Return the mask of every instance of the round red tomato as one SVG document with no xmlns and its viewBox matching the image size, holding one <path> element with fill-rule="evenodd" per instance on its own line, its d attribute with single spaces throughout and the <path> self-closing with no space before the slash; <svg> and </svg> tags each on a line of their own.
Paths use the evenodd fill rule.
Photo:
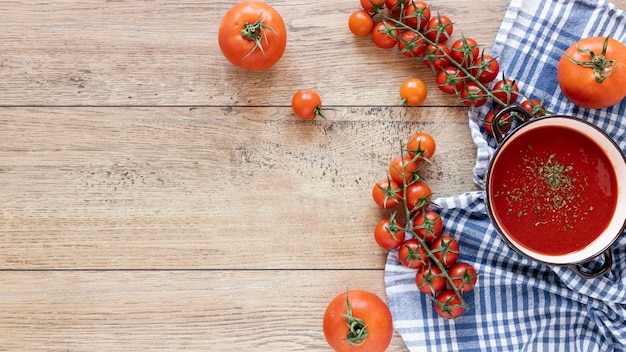
<svg viewBox="0 0 626 352">
<path fill-rule="evenodd" d="M 479 47 L 477 43 L 474 39 L 462 36 L 462 37 L 454 42 L 451 47 L 451 57 L 458 63 L 465 67 L 466 67 L 474 63 L 479 56 Z"/>
<path fill-rule="evenodd" d="M 426 26 L 425 33 L 426 37 L 432 41 L 438 43 L 442 43 L 448 40 L 451 36 L 453 32 L 453 24 L 449 17 L 442 15 L 438 15 L 438 16 L 430 18 Z"/>
<path fill-rule="evenodd" d="M 409 155 L 403 155 L 405 156 L 393 158 L 391 162 L 388 169 L 389 175 L 397 184 L 402 185 L 405 183 L 408 183 L 416 176 L 419 169 L 419 164 L 413 160 Z"/>
<path fill-rule="evenodd" d="M 441 235 L 443 228 L 443 223 L 442 219 L 439 214 L 431 210 L 423 210 L 417 214 L 412 221 L 413 229 L 416 235 L 423 239 L 426 242 L 430 242 L 437 237 Z"/>
<path fill-rule="evenodd" d="M 475 82 L 467 82 L 461 92 L 461 101 L 466 105 L 470 107 L 476 108 L 481 106 L 485 104 L 487 100 L 487 96 L 485 91 L 480 88 Z"/>
<path fill-rule="evenodd" d="M 376 204 L 380 207 L 385 209 L 389 209 L 395 207 L 401 200 L 402 188 L 399 184 L 394 181 L 390 179 L 382 179 L 377 181 L 372 190 L 372 196 Z"/>
<path fill-rule="evenodd" d="M 503 107 L 511 105 L 517 101 L 519 94 L 519 88 L 514 80 L 504 79 L 499 81 L 493 86 L 492 91 L 493 96 L 499 100 L 505 105 L 501 104 L 494 100 L 497 104 Z"/>
<path fill-rule="evenodd" d="M 435 309 L 438 315 L 446 319 L 452 319 L 456 318 L 461 315 L 465 309 L 462 304 L 460 299 L 453 290 L 444 290 L 437 295 L 434 304 Z"/>
<path fill-rule="evenodd" d="M 404 23 L 412 28 L 419 30 L 424 28 L 430 19 L 431 13 L 430 8 L 427 3 L 418 0 L 418 1 L 413 0 L 408 3 L 405 7 L 404 12 L 405 10 L 402 20 Z"/>
<path fill-rule="evenodd" d="M 428 294 L 435 294 L 441 291 L 445 288 L 446 280 L 441 270 L 438 266 L 430 264 L 424 266 L 417 271 L 416 276 L 416 284 L 419 291 Z"/>
<path fill-rule="evenodd" d="M 567 49 L 559 61 L 557 72 L 558 83 L 565 97 L 575 104 L 581 107 L 599 109 L 614 105 L 621 101 L 626 95 L 626 46 L 612 38 L 590 37 L 579 41 Z"/>
<path fill-rule="evenodd" d="M 464 85 L 464 76 L 463 72 L 456 67 L 452 66 L 447 66 L 439 71 L 436 77 L 436 81 L 440 90 L 448 94 L 459 94 Z"/>
<path fill-rule="evenodd" d="M 532 115 L 536 117 L 545 116 L 548 112 L 545 107 L 542 101 L 540 101 L 536 99 L 527 99 L 521 102 L 520 106 L 521 108 L 527 111 Z"/>
<path fill-rule="evenodd" d="M 312 90 L 304 89 L 305 90 L 300 90 L 295 93 L 292 99 L 292 108 L 295 114 L 300 118 L 304 120 L 310 120 L 317 116 L 324 118 L 322 111 L 322 105 L 320 96 L 316 92 Z"/>
<path fill-rule="evenodd" d="M 421 57 L 424 52 L 425 48 L 423 39 L 419 35 L 412 31 L 404 31 L 401 35 L 398 41 L 398 48 L 401 53 L 406 56 L 411 57 Z"/>
<path fill-rule="evenodd" d="M 497 112 L 490 111 L 486 116 L 483 121 L 484 125 L 483 126 L 485 131 L 488 135 L 493 136 L 493 119 Z M 498 126 L 502 134 L 506 133 L 510 130 L 512 123 L 511 117 L 508 114 L 502 117 L 501 117 L 499 121 Z"/>
<path fill-rule="evenodd" d="M 431 160 L 435 152 L 436 148 L 436 143 L 434 138 L 429 134 L 425 132 L 417 132 L 409 138 L 405 148 L 409 156 L 413 158 L 418 157 L 417 160 L 420 161 L 427 160 Z"/>
<path fill-rule="evenodd" d="M 355 10 L 350 16 L 348 22 L 349 28 L 351 32 L 357 36 L 363 37 L 368 35 L 371 33 L 374 26 L 374 22 L 372 18 L 369 13 L 364 10 Z"/>
<path fill-rule="evenodd" d="M 409 239 L 402 244 L 399 248 L 398 253 L 398 258 L 401 264 L 409 268 L 416 269 L 420 268 L 426 264 L 429 259 L 428 255 L 426 251 L 419 241 L 415 239 Z"/>
<path fill-rule="evenodd" d="M 384 7 L 385 5 L 385 0 L 360 0 L 361 5 L 365 11 L 371 12 L 377 10 L 375 9 L 380 9 Z"/>
<path fill-rule="evenodd" d="M 425 54 L 423 58 L 425 64 L 436 72 L 436 71 L 445 67 L 449 66 L 450 61 L 446 55 L 450 56 L 450 50 L 448 46 L 444 43 L 437 43 L 437 46 L 431 45 L 427 45 L 425 50 Z"/>
<path fill-rule="evenodd" d="M 437 237 L 430 245 L 430 249 L 437 260 L 444 266 L 449 266 L 455 263 L 459 257 L 460 251 L 459 245 L 457 241 L 453 237 L 446 235 Z"/>
<path fill-rule="evenodd" d="M 400 87 L 400 95 L 403 104 L 412 107 L 416 107 L 422 104 L 426 98 L 427 94 L 427 86 L 421 79 L 417 78 L 409 78 L 402 83 Z"/>
<path fill-rule="evenodd" d="M 392 48 L 397 45 L 399 35 L 399 31 L 383 20 L 375 25 L 372 31 L 372 39 L 375 45 L 383 49 L 388 49 Z"/>
<path fill-rule="evenodd" d="M 417 210 L 422 208 L 430 203 L 432 196 L 432 190 L 425 182 L 421 181 L 416 181 L 407 186 L 405 197 L 408 209 L 411 211 Z"/>
<path fill-rule="evenodd" d="M 390 250 L 398 248 L 404 241 L 405 235 L 404 228 L 397 223 L 395 219 L 395 215 L 380 221 L 376 226 L 374 232 L 375 240 L 379 246 L 386 250 Z"/>
<path fill-rule="evenodd" d="M 392 316 L 386 303 L 373 293 L 361 290 L 350 290 L 335 297 L 326 308 L 323 319 L 323 327 L 324 335 L 329 345 L 337 352 L 357 352 L 361 351 L 382 352 L 386 350 L 391 341 L 393 334 Z"/>
<path fill-rule="evenodd" d="M 463 293 L 471 291 L 474 287 L 476 283 L 477 279 L 477 273 L 473 267 L 469 263 L 457 262 L 448 269 L 448 274 L 451 278 L 455 286 Z"/>
<path fill-rule="evenodd" d="M 477 78 L 481 83 L 488 83 L 494 80 L 498 76 L 499 70 L 499 64 L 497 60 L 493 57 L 489 55 L 483 55 L 476 60 L 471 67 L 470 72 L 473 76 Z"/>
<path fill-rule="evenodd" d="M 234 6 L 224 15 L 218 31 L 218 42 L 223 55 L 233 64 L 244 69 L 261 70 L 271 67 L 282 57 L 286 46 L 287 36 L 286 28 L 283 20 L 276 10 L 266 3 L 251 1 L 245 1 Z"/>
</svg>

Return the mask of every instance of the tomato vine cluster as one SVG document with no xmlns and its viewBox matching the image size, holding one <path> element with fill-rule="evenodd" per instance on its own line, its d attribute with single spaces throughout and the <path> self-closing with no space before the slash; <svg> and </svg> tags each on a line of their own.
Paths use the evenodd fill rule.
<svg viewBox="0 0 626 352">
<path fill-rule="evenodd" d="M 417 132 L 401 147 L 401 155 L 391 160 L 386 178 L 378 180 L 372 188 L 372 196 L 375 203 L 382 209 L 392 209 L 400 204 L 404 204 L 404 211 L 399 213 L 395 211 L 380 221 L 376 226 L 374 232 L 375 241 L 385 250 L 397 250 L 399 263 L 409 268 L 416 269 L 416 285 L 421 292 L 432 296 L 436 312 L 444 318 L 451 319 L 458 317 L 468 306 L 461 295 L 474 289 L 477 278 L 477 272 L 469 263 L 457 262 L 460 250 L 457 240 L 443 231 L 443 221 L 432 202 L 432 191 L 419 172 L 429 165 L 436 149 L 436 142 L 430 134 L 423 132 Z"/>
<path fill-rule="evenodd" d="M 445 93 L 459 96 L 462 103 L 473 109 L 485 105 L 490 99 L 493 103 L 493 114 L 502 108 L 515 103 L 522 94 L 515 80 L 507 78 L 502 74 L 499 80 L 500 66 L 497 58 L 485 53 L 474 39 L 463 35 L 451 43 L 455 25 L 448 16 L 434 12 L 426 2 L 418 0 L 360 0 L 362 9 L 354 11 L 349 17 L 348 24 L 353 34 L 364 37 L 370 35 L 375 45 L 383 49 L 395 48 L 403 55 L 423 61 L 426 66 L 430 67 L 435 75 L 438 88 Z M 541 100 L 525 98 L 521 105 L 533 115 L 538 116 L 547 113 Z M 491 120 L 488 116 L 484 121 L 486 133 L 491 133 Z M 506 128 L 512 122 L 510 117 L 501 120 L 502 128 Z"/>
</svg>

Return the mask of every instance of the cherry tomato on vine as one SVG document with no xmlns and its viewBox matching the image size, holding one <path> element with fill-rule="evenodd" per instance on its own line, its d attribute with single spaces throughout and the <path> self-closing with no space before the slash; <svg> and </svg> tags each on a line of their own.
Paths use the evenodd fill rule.
<svg viewBox="0 0 626 352">
<path fill-rule="evenodd" d="M 545 107 L 542 102 L 536 99 L 528 99 L 521 102 L 520 106 L 521 108 L 527 111 L 532 115 L 538 117 L 546 115 L 547 112 Z"/>
<path fill-rule="evenodd" d="M 431 160 L 435 152 L 436 148 L 436 143 L 434 138 L 429 134 L 425 132 L 417 132 L 410 137 L 405 147 L 407 154 L 413 158 L 417 157 L 417 161 Z"/>
<path fill-rule="evenodd" d="M 470 107 L 476 108 L 481 106 L 485 104 L 487 100 L 487 96 L 485 91 L 480 88 L 475 82 L 467 82 L 461 91 L 461 101 L 466 105 Z"/>
<path fill-rule="evenodd" d="M 476 283 L 477 279 L 477 273 L 473 267 L 469 263 L 457 262 L 448 269 L 448 274 L 452 280 L 454 285 L 458 288 L 460 292 L 465 293 L 471 291 L 474 287 Z"/>
<path fill-rule="evenodd" d="M 388 169 L 390 178 L 400 185 L 407 184 L 414 178 L 415 178 L 419 169 L 419 165 L 416 161 L 412 160 L 413 158 L 408 155 L 395 157 L 391 162 Z"/>
<path fill-rule="evenodd" d="M 479 56 L 479 47 L 477 43 L 474 39 L 467 37 L 462 36 L 462 37 L 454 42 L 451 47 L 451 57 L 458 63 L 465 67 L 469 66 L 477 60 Z"/>
<path fill-rule="evenodd" d="M 460 94 L 465 82 L 464 75 L 457 67 L 453 66 L 448 66 L 443 68 L 437 73 L 436 80 L 438 86 L 440 90 L 448 94 Z"/>
<path fill-rule="evenodd" d="M 407 0 L 386 0 L 385 3 L 385 7 L 390 11 L 392 15 L 399 15 L 402 10 L 406 5 L 405 2 Z"/>
<path fill-rule="evenodd" d="M 488 135 L 493 136 L 493 119 L 496 112 L 490 111 L 485 117 L 483 122 L 483 126 L 485 131 Z M 499 128 L 502 133 L 506 133 L 510 130 L 512 123 L 511 117 L 507 113 L 507 115 L 502 117 L 499 121 Z"/>
<path fill-rule="evenodd" d="M 497 104 L 503 107 L 511 105 L 517 101 L 519 94 L 519 88 L 517 84 L 514 80 L 506 79 L 502 79 L 495 84 L 492 89 L 492 93 L 494 97 L 498 99 L 505 104 Z"/>
<path fill-rule="evenodd" d="M 460 299 L 453 290 L 444 290 L 437 295 L 434 303 L 434 307 L 438 315 L 446 319 L 453 319 L 459 317 L 465 310 L 461 303 Z"/>
<path fill-rule="evenodd" d="M 406 205 L 410 211 L 418 210 L 424 207 L 429 204 L 432 198 L 432 190 L 425 182 L 421 181 L 415 181 L 409 185 L 406 189 L 405 199 L 406 201 Z"/>
<path fill-rule="evenodd" d="M 364 10 L 355 10 L 350 16 L 348 22 L 349 28 L 352 33 L 357 36 L 362 37 L 367 36 L 371 33 L 374 26 L 374 22 L 372 18 L 369 13 Z"/>
<path fill-rule="evenodd" d="M 405 7 L 404 14 L 402 21 L 410 27 L 419 30 L 424 29 L 429 20 L 430 20 L 431 12 L 430 8 L 427 3 L 417 0 L 410 1 Z"/>
<path fill-rule="evenodd" d="M 393 336 L 392 316 L 386 303 L 373 293 L 361 290 L 350 290 L 335 297 L 326 308 L 323 319 L 323 332 L 328 343 L 336 352 L 352 352 L 363 351 L 382 352 L 386 350 L 390 343 Z"/>
<path fill-rule="evenodd" d="M 475 60 L 470 69 L 470 73 L 475 77 L 482 83 L 488 83 L 494 80 L 498 76 L 499 70 L 499 64 L 497 60 L 490 55 L 483 55 Z"/>
<path fill-rule="evenodd" d="M 439 70 L 445 67 L 449 66 L 450 62 L 446 54 L 450 56 L 450 50 L 448 46 L 444 43 L 438 43 L 437 46 L 430 45 L 430 44 L 426 46 L 424 58 L 423 59 L 426 65 L 435 71 Z"/>
<path fill-rule="evenodd" d="M 372 31 L 372 39 L 375 45 L 383 49 L 388 49 L 393 48 L 397 43 L 399 34 L 399 30 L 390 25 L 385 21 L 381 21 L 375 25 Z"/>
<path fill-rule="evenodd" d="M 402 197 L 402 188 L 399 184 L 394 181 L 390 179 L 382 179 L 376 182 L 372 190 L 372 196 L 375 203 L 380 207 L 384 209 L 389 209 L 394 207 L 401 201 Z"/>
<path fill-rule="evenodd" d="M 226 12 L 218 29 L 218 43 L 223 54 L 233 65 L 250 70 L 262 70 L 270 67 L 277 63 L 282 56 L 286 47 L 287 35 L 286 27 L 282 18 L 276 10 L 266 3 L 253 1 L 246 1 L 235 5 Z"/>
<path fill-rule="evenodd" d="M 424 40 L 419 35 L 412 31 L 404 31 L 401 35 L 398 41 L 398 48 L 403 55 L 410 57 L 421 57 L 425 50 Z"/>
<path fill-rule="evenodd" d="M 440 236 L 443 230 L 443 221 L 439 214 L 431 210 L 422 210 L 422 211 L 417 213 L 417 214 L 412 221 L 412 226 L 416 236 L 418 236 L 426 242 L 432 242 L 436 237 Z"/>
<path fill-rule="evenodd" d="M 405 104 L 411 107 L 416 107 L 422 104 L 426 98 L 427 94 L 427 86 L 421 79 L 417 78 L 409 78 L 402 83 L 400 87 L 400 96 L 402 100 L 403 105 Z"/>
<path fill-rule="evenodd" d="M 430 244 L 430 248 L 433 254 L 438 261 L 444 266 L 450 266 L 456 262 L 459 256 L 460 252 L 459 243 L 452 237 L 447 235 L 443 235 L 438 237 Z"/>
<path fill-rule="evenodd" d="M 416 269 L 420 268 L 428 262 L 429 258 L 427 253 L 423 246 L 415 239 L 409 239 L 402 244 L 399 248 L 398 253 L 398 258 L 401 264 L 409 268 Z"/>
<path fill-rule="evenodd" d="M 310 120 L 317 116 L 321 116 L 323 118 L 321 98 L 320 98 L 319 94 L 312 90 L 304 89 L 305 90 L 300 90 L 295 93 L 292 99 L 292 108 L 295 114 L 300 118 L 304 120 Z"/>
<path fill-rule="evenodd" d="M 376 11 L 375 10 L 375 8 L 382 9 L 385 5 L 385 0 L 360 0 L 361 5 L 364 10 L 368 12 Z"/>
<path fill-rule="evenodd" d="M 438 43 L 442 43 L 448 40 L 451 36 L 453 32 L 453 24 L 449 17 L 442 15 L 438 15 L 438 16 L 430 18 L 426 26 L 425 33 L 426 37 L 432 41 Z"/>
<path fill-rule="evenodd" d="M 558 64 L 557 71 L 557 79 L 562 92 L 572 103 L 581 107 L 599 109 L 611 106 L 620 102 L 626 95 L 626 46 L 618 41 L 608 37 L 591 37 L 579 40 L 565 51 Z"/>
<path fill-rule="evenodd" d="M 375 241 L 376 241 L 378 245 L 384 249 L 389 250 L 396 249 L 404 242 L 405 234 L 403 227 L 396 222 L 395 215 L 381 220 L 376 226 L 374 232 Z"/>
<path fill-rule="evenodd" d="M 440 268 L 435 265 L 429 263 L 418 270 L 416 274 L 416 284 L 420 292 L 433 295 L 441 291 L 445 288 L 446 280 Z"/>
</svg>

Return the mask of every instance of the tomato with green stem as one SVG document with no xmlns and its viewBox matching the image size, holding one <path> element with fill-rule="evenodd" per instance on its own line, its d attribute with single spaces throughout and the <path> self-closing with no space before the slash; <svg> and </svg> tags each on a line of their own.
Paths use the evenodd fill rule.
<svg viewBox="0 0 626 352">
<path fill-rule="evenodd" d="M 439 293 L 433 301 L 435 310 L 438 315 L 446 319 L 454 319 L 458 317 L 463 314 L 465 308 L 462 303 L 460 297 L 452 290 L 444 290 Z"/>
<path fill-rule="evenodd" d="M 616 104 L 626 97 L 626 46 L 618 41 L 609 37 L 588 37 L 580 40 L 565 50 L 558 64 L 557 71 L 557 79 L 562 92 L 566 98 L 576 105 L 585 108 L 602 109 Z"/>
<path fill-rule="evenodd" d="M 328 304 L 323 317 L 323 330 L 326 341 L 336 352 L 354 352 L 363 351 L 382 352 L 387 349 L 393 336 L 392 316 L 386 303 L 375 294 L 365 290 L 350 290 L 338 295 Z"/>
<path fill-rule="evenodd" d="M 222 20 L 218 30 L 218 43 L 221 51 L 227 60 L 236 66 L 251 70 L 263 70 L 271 67 L 279 61 L 285 51 L 287 40 L 287 33 L 285 24 L 281 16 L 276 10 L 266 3 L 253 1 L 246 1 L 235 5 L 227 11 Z"/>
<path fill-rule="evenodd" d="M 376 182 L 372 190 L 372 196 L 375 203 L 380 207 L 384 209 L 389 209 L 395 207 L 402 199 L 402 186 L 397 183 L 391 179 L 382 179 Z"/>
<path fill-rule="evenodd" d="M 432 191 L 430 187 L 425 182 L 421 181 L 416 181 L 406 186 L 405 196 L 405 200 L 407 208 L 412 212 L 418 211 L 429 204 L 432 198 Z"/>
<path fill-rule="evenodd" d="M 443 221 L 437 212 L 430 210 L 422 208 L 422 211 L 416 214 L 412 221 L 412 228 L 416 236 L 418 236 L 426 242 L 432 242 L 436 237 L 440 236 L 443 230 Z"/>
<path fill-rule="evenodd" d="M 390 25 L 386 21 L 382 21 L 374 25 L 372 32 L 372 39 L 376 46 L 383 49 L 389 49 L 394 47 L 397 45 L 399 34 L 399 30 Z"/>
<path fill-rule="evenodd" d="M 360 0 L 361 5 L 364 10 L 368 12 L 375 12 L 385 7 L 385 0 Z"/>
<path fill-rule="evenodd" d="M 417 132 L 410 137 L 405 147 L 407 154 L 418 161 L 425 161 L 430 162 L 436 150 L 436 142 L 433 136 L 428 133 L 424 132 Z"/>
<path fill-rule="evenodd" d="M 425 2 L 417 0 L 412 0 L 405 6 L 404 13 L 402 20 L 406 25 L 414 29 L 419 30 L 424 29 L 430 19 L 431 13 L 430 7 Z"/>
<path fill-rule="evenodd" d="M 546 109 L 543 103 L 543 100 L 540 101 L 536 99 L 527 99 L 521 102 L 520 106 L 521 108 L 527 111 L 532 115 L 536 117 L 540 117 L 545 115 L 549 113 Z"/>
<path fill-rule="evenodd" d="M 439 14 L 435 17 L 432 17 L 428 22 L 424 31 L 427 38 L 436 43 L 442 43 L 448 40 L 452 35 L 454 26 L 450 18 L 444 15 Z"/>
<path fill-rule="evenodd" d="M 465 67 L 467 67 L 473 63 L 478 59 L 480 53 L 479 51 L 479 47 L 476 41 L 473 39 L 462 35 L 462 37 L 454 42 L 451 47 L 451 56 L 454 61 Z"/>
<path fill-rule="evenodd" d="M 409 268 L 416 269 L 420 268 L 428 262 L 429 258 L 428 254 L 426 250 L 417 239 L 409 239 L 400 246 L 398 250 L 398 259 L 401 264 Z"/>
<path fill-rule="evenodd" d="M 423 60 L 427 66 L 431 68 L 435 72 L 441 69 L 450 65 L 449 54 L 450 56 L 450 50 L 448 46 L 444 43 L 437 43 L 437 45 L 428 44 L 425 49 L 425 54 Z"/>
<path fill-rule="evenodd" d="M 485 104 L 487 100 L 487 93 L 479 85 L 474 82 L 467 82 L 463 88 L 461 92 L 461 102 L 467 106 L 473 108 L 477 108 Z"/>
<path fill-rule="evenodd" d="M 454 66 L 448 66 L 443 68 L 437 73 L 436 80 L 439 89 L 445 93 L 450 94 L 460 94 L 461 90 L 464 86 L 465 78 L 463 72 Z"/>
<path fill-rule="evenodd" d="M 483 126 L 485 131 L 488 135 L 493 136 L 493 119 L 498 111 L 490 111 L 485 117 L 483 121 Z M 512 125 L 512 120 L 509 114 L 508 114 L 500 118 L 498 125 L 499 128 L 502 133 L 507 133 L 510 129 Z"/>
<path fill-rule="evenodd" d="M 421 79 L 417 78 L 409 78 L 402 83 L 400 87 L 400 94 L 402 105 L 406 105 L 412 107 L 417 107 L 423 103 L 427 96 L 427 86 Z"/>
<path fill-rule="evenodd" d="M 388 170 L 390 178 L 400 185 L 410 183 L 414 179 L 419 179 L 419 175 L 418 172 L 420 168 L 420 165 L 408 155 L 404 155 L 393 158 L 389 166 Z"/>
<path fill-rule="evenodd" d="M 398 223 L 395 217 L 395 212 L 388 217 L 379 221 L 375 228 L 374 233 L 375 240 L 378 245 L 382 248 L 386 250 L 390 250 L 398 248 L 403 243 L 405 238 L 405 234 L 404 227 Z"/>
<path fill-rule="evenodd" d="M 503 79 L 498 81 L 492 88 L 492 94 L 497 100 L 494 99 L 495 102 L 502 107 L 514 104 L 517 100 L 519 95 L 519 88 L 515 80 L 507 79 L 503 75 Z M 498 100 L 505 104 L 503 105 L 498 103 Z"/>
<path fill-rule="evenodd" d="M 425 51 L 425 47 L 424 42 L 421 36 L 416 33 L 412 31 L 404 31 L 401 35 L 398 41 L 398 48 L 401 53 L 406 56 L 411 57 L 421 57 Z"/>
<path fill-rule="evenodd" d="M 300 118 L 304 120 L 310 120 L 318 116 L 319 116 L 325 119 L 325 117 L 322 112 L 322 106 L 321 99 L 318 93 L 312 90 L 307 89 L 303 89 L 296 92 L 292 98 L 292 108 L 295 114 Z"/>
<path fill-rule="evenodd" d="M 475 269 L 470 264 L 462 262 L 457 262 L 448 269 L 448 274 L 452 281 L 454 285 L 461 293 L 465 293 L 471 291 L 475 286 L 477 279 L 477 273 Z"/>
<path fill-rule="evenodd" d="M 360 37 L 364 37 L 370 35 L 374 26 L 374 22 L 372 18 L 369 13 L 364 10 L 356 10 L 349 16 L 348 25 L 351 32 L 355 35 Z"/>
<path fill-rule="evenodd" d="M 441 291 L 445 288 L 446 283 L 446 279 L 441 269 L 437 266 L 430 263 L 427 265 L 425 265 L 417 271 L 416 276 L 416 285 L 419 291 L 423 293 L 433 295 Z"/>
<path fill-rule="evenodd" d="M 453 237 L 448 235 L 443 235 L 438 237 L 430 243 L 430 247 L 431 251 L 436 259 L 445 267 L 453 265 L 458 259 L 460 252 L 460 247 L 457 240 Z"/>
<path fill-rule="evenodd" d="M 492 55 L 487 55 L 483 53 L 479 58 L 475 60 L 473 64 L 469 68 L 471 74 L 476 77 L 479 82 L 483 83 L 487 83 L 491 82 L 498 76 L 499 72 L 499 64 L 497 60 Z"/>
</svg>

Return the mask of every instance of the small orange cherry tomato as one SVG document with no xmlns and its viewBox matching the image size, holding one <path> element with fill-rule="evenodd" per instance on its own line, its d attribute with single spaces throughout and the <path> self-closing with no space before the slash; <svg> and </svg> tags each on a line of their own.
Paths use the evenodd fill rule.
<svg viewBox="0 0 626 352">
<path fill-rule="evenodd" d="M 427 94 L 427 86 L 421 79 L 417 78 L 409 78 L 403 82 L 400 88 L 400 96 L 402 99 L 402 103 L 408 105 L 406 106 L 414 107 L 418 106 L 422 104 L 426 98 Z"/>
</svg>

